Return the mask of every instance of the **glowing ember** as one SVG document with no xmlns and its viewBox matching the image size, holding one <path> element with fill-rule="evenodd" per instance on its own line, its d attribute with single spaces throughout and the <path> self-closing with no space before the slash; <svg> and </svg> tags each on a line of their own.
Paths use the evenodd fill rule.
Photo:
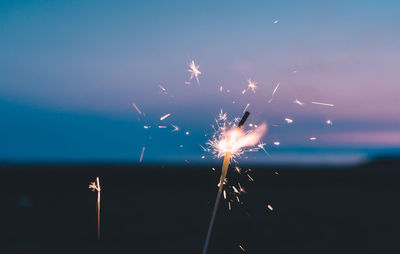
<svg viewBox="0 0 400 254">
<path fill-rule="evenodd" d="M 293 120 L 289 118 L 285 118 L 285 121 L 288 123 L 293 123 Z"/>
<path fill-rule="evenodd" d="M 271 211 L 275 210 L 274 209 L 271 205 L 267 205 L 267 208 Z"/>
<path fill-rule="evenodd" d="M 245 250 L 240 244 L 239 247 L 244 253 L 245 251 Z"/>
<path fill-rule="evenodd" d="M 326 123 L 326 124 L 331 125 L 333 124 L 331 120 L 327 120 Z"/>
<path fill-rule="evenodd" d="M 273 144 L 277 146 L 281 145 L 280 144 L 280 142 L 279 141 L 275 141 Z"/>
<path fill-rule="evenodd" d="M 189 67 L 188 72 L 191 74 L 190 79 L 191 81 L 194 77 L 199 85 L 199 79 L 198 77 L 201 73 L 198 68 L 199 68 L 198 64 L 197 67 L 195 63 L 193 60 L 189 63 Z"/>
<path fill-rule="evenodd" d="M 312 141 L 314 141 L 318 138 L 314 137 L 310 137 L 311 142 Z"/>
</svg>

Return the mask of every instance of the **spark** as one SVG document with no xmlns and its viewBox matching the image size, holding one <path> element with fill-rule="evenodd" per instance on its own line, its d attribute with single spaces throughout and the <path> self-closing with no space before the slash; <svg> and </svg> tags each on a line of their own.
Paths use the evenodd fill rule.
<svg viewBox="0 0 400 254">
<path fill-rule="evenodd" d="M 140 115 L 141 114 L 143 113 L 141 111 L 135 103 L 132 104 L 132 105 Z"/>
<path fill-rule="evenodd" d="M 219 92 L 222 92 L 223 91 L 223 87 L 221 86 L 220 85 Z"/>
<path fill-rule="evenodd" d="M 278 83 L 275 87 L 272 93 L 270 100 L 269 99 L 268 103 L 271 103 L 273 99 L 276 92 L 280 85 L 280 82 L 278 82 Z"/>
<path fill-rule="evenodd" d="M 331 120 L 327 120 L 326 123 L 326 124 L 331 125 L 333 124 Z"/>
<path fill-rule="evenodd" d="M 189 63 L 189 67 L 188 72 L 191 74 L 190 79 L 191 81 L 194 77 L 199 85 L 199 79 L 198 77 L 201 73 L 198 68 L 199 68 L 199 66 L 198 64 L 197 66 L 193 60 Z"/>
<path fill-rule="evenodd" d="M 234 166 L 236 167 L 234 168 L 237 173 L 241 174 L 241 170 L 238 166 Z"/>
<path fill-rule="evenodd" d="M 314 137 L 310 137 L 311 142 L 312 141 L 314 141 L 318 138 Z"/>
<path fill-rule="evenodd" d="M 188 131 L 186 131 L 185 134 L 188 135 L 191 133 Z"/>
<path fill-rule="evenodd" d="M 173 127 L 173 131 L 172 129 L 171 133 L 174 132 L 178 131 L 181 129 L 177 126 L 172 124 L 170 125 Z"/>
<path fill-rule="evenodd" d="M 296 99 L 292 102 L 301 106 L 304 106 L 304 103 L 300 101 L 296 98 Z"/>
<path fill-rule="evenodd" d="M 255 81 L 250 80 L 252 79 L 248 79 L 248 89 L 251 89 L 254 94 L 255 92 L 256 87 L 257 89 L 257 84 L 259 84 Z"/>
<path fill-rule="evenodd" d="M 266 155 L 270 156 L 270 154 L 266 151 L 265 146 L 267 144 L 263 143 L 260 143 L 256 146 L 259 148 L 264 151 Z"/>
<path fill-rule="evenodd" d="M 280 21 L 278 20 L 274 20 L 273 23 L 276 24 Z"/>
<path fill-rule="evenodd" d="M 247 175 L 249 179 L 249 180 L 253 182 L 254 180 L 248 173 Z"/>
<path fill-rule="evenodd" d="M 245 88 L 242 92 L 242 94 L 245 94 L 246 93 L 246 89 Z"/>
<path fill-rule="evenodd" d="M 141 153 L 139 162 L 141 163 L 142 161 L 145 150 L 145 146 L 143 146 L 142 151 Z"/>
<path fill-rule="evenodd" d="M 89 189 L 91 189 L 93 191 L 97 191 L 97 209 L 98 225 L 97 229 L 98 231 L 97 237 L 98 235 L 98 240 L 100 240 L 100 203 L 101 195 L 100 197 L 101 190 L 99 177 L 96 177 L 96 181 L 89 184 Z"/>
<path fill-rule="evenodd" d="M 152 127 L 148 126 L 146 126 L 145 124 L 144 129 L 148 129 Z"/>
<path fill-rule="evenodd" d="M 169 113 L 165 115 L 160 118 L 161 122 L 162 121 L 167 118 L 172 114 L 170 113 Z"/>
<path fill-rule="evenodd" d="M 228 205 L 228 209 L 231 210 L 231 205 L 229 200 Z"/>
<path fill-rule="evenodd" d="M 313 104 L 325 106 L 333 107 L 335 105 L 333 104 L 326 103 L 320 102 L 310 102 Z"/>
<path fill-rule="evenodd" d="M 223 194 L 225 200 L 226 198 L 226 191 L 224 189 Z"/>
<path fill-rule="evenodd" d="M 239 192 L 235 186 L 232 186 L 233 189 L 235 193 L 239 193 Z"/>
<path fill-rule="evenodd" d="M 244 110 L 243 109 L 243 114 L 246 110 L 247 112 L 247 110 L 250 105 L 251 104 L 247 104 Z"/>
<path fill-rule="evenodd" d="M 167 94 L 167 92 L 165 88 L 161 85 L 159 85 L 160 89 L 166 94 Z"/>
<path fill-rule="evenodd" d="M 293 123 L 293 120 L 289 118 L 285 118 L 285 121 L 288 123 Z"/>
<path fill-rule="evenodd" d="M 212 168 L 212 171 L 215 171 L 215 168 Z"/>
<path fill-rule="evenodd" d="M 159 126 L 158 127 L 158 128 L 163 129 L 167 128 L 167 126 L 163 126 L 161 125 Z"/>
<path fill-rule="evenodd" d="M 240 244 L 239 247 L 244 253 L 245 251 L 245 250 Z"/>
<path fill-rule="evenodd" d="M 270 211 L 273 211 L 274 209 L 272 206 L 268 204 L 267 206 Z"/>
<path fill-rule="evenodd" d="M 278 146 L 280 145 L 280 142 L 278 141 L 276 141 L 272 143 L 275 145 Z"/>
</svg>

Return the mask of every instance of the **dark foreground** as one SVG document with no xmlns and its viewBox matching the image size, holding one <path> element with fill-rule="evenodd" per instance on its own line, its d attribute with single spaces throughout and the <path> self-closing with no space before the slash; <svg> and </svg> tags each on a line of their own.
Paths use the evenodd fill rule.
<svg viewBox="0 0 400 254">
<path fill-rule="evenodd" d="M 175 253 L 189 254 L 201 253 L 217 189 L 218 172 L 212 172 L 208 166 L 200 167 L 189 166 L 178 168 L 171 167 L 105 166 L 79 166 L 75 165 L 57 166 L 12 166 L 2 165 L 0 171 L 0 253 Z M 239 245 L 245 249 L 245 253 L 306 253 L 310 254 L 377 253 L 400 253 L 400 163 L 392 161 L 380 161 L 360 167 L 335 169 L 275 168 L 253 168 L 252 176 L 256 180 L 250 183 L 245 176 L 231 176 L 231 182 L 239 180 L 249 193 L 241 196 L 242 205 L 234 204 L 229 212 L 226 201 L 222 202 L 217 217 L 208 253 L 243 253 Z M 102 185 L 102 241 L 96 241 L 96 194 L 88 190 L 88 183 L 96 176 L 100 176 Z M 275 209 L 271 212 L 267 207 L 268 203 Z"/>
</svg>

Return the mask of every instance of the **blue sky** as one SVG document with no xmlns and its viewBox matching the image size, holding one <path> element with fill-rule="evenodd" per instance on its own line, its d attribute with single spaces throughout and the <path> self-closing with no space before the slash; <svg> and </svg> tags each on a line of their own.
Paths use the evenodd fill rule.
<svg viewBox="0 0 400 254">
<path fill-rule="evenodd" d="M 400 90 L 398 72 L 400 53 L 400 2 L 394 1 L 112 1 L 1 1 L 0 7 L 0 110 L 2 117 L 0 128 L 0 159 L 4 161 L 138 161 L 142 147 L 146 147 L 143 163 L 201 162 L 204 154 L 199 145 L 204 144 L 212 130 L 209 126 L 222 107 L 231 117 L 240 116 L 246 104 L 250 102 L 251 122 L 267 122 L 270 128 L 264 139 L 272 156 L 268 158 L 263 153 L 249 155 L 248 162 L 314 162 L 320 159 L 330 163 L 357 160 L 375 155 L 400 153 Z M 193 59 L 200 65 L 200 85 L 184 83 L 189 80 L 188 64 Z M 241 94 L 249 78 L 258 81 L 256 93 Z M 311 104 L 311 100 L 333 103 L 336 107 L 325 107 Z M 267 103 L 277 82 L 281 83 L 272 103 Z M 135 102 L 147 115 L 139 115 L 131 106 Z M 172 134 L 170 124 L 178 125 L 182 130 Z M 159 117 L 171 112 L 171 117 L 160 123 Z M 295 98 L 305 102 L 304 107 L 292 103 Z M 292 125 L 285 124 L 284 117 L 295 119 Z M 276 139 L 281 142 L 280 148 L 271 145 Z M 317 142 L 309 142 L 310 136 L 317 136 Z M 332 127 L 325 124 L 327 119 L 334 121 Z M 160 124 L 168 125 L 168 129 L 157 129 Z M 167 89 L 167 94 L 162 93 L 159 84 Z M 143 125 L 152 125 L 152 129 L 144 129 Z"/>
</svg>

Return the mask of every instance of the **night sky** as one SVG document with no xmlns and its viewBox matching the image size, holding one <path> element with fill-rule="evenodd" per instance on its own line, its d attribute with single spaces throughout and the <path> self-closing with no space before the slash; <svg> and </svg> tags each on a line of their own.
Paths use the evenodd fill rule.
<svg viewBox="0 0 400 254">
<path fill-rule="evenodd" d="M 142 163 L 190 163 L 209 162 L 213 158 L 200 148 L 213 132 L 211 125 L 222 108 L 231 119 L 242 116 L 245 106 L 249 103 L 250 118 L 247 124 L 267 122 L 269 129 L 263 140 L 271 157 L 262 152 L 248 153 L 242 161 L 268 163 L 351 163 L 381 155 L 400 155 L 400 86 L 399 82 L 400 50 L 400 1 L 141 1 L 0 1 L 0 160 L 6 162 L 127 162 L 139 163 L 142 148 L 146 147 Z M 189 82 L 188 63 L 194 59 L 201 72 L 199 85 L 194 79 Z M 248 78 L 258 82 L 255 93 L 249 90 L 243 94 Z M 311 104 L 311 101 L 331 103 L 334 107 Z M 271 103 L 271 93 L 280 81 L 279 87 Z M 144 114 L 138 114 L 133 105 L 134 102 Z M 168 113 L 172 115 L 161 122 L 160 117 Z M 295 99 L 305 102 L 303 106 L 293 103 Z M 179 126 L 179 131 L 174 132 L 171 124 Z M 292 124 L 285 123 L 286 117 L 294 120 Z M 279 140 L 280 146 L 272 145 Z M 330 119 L 333 125 L 325 124 Z M 159 125 L 168 127 L 160 130 Z"/>
</svg>

